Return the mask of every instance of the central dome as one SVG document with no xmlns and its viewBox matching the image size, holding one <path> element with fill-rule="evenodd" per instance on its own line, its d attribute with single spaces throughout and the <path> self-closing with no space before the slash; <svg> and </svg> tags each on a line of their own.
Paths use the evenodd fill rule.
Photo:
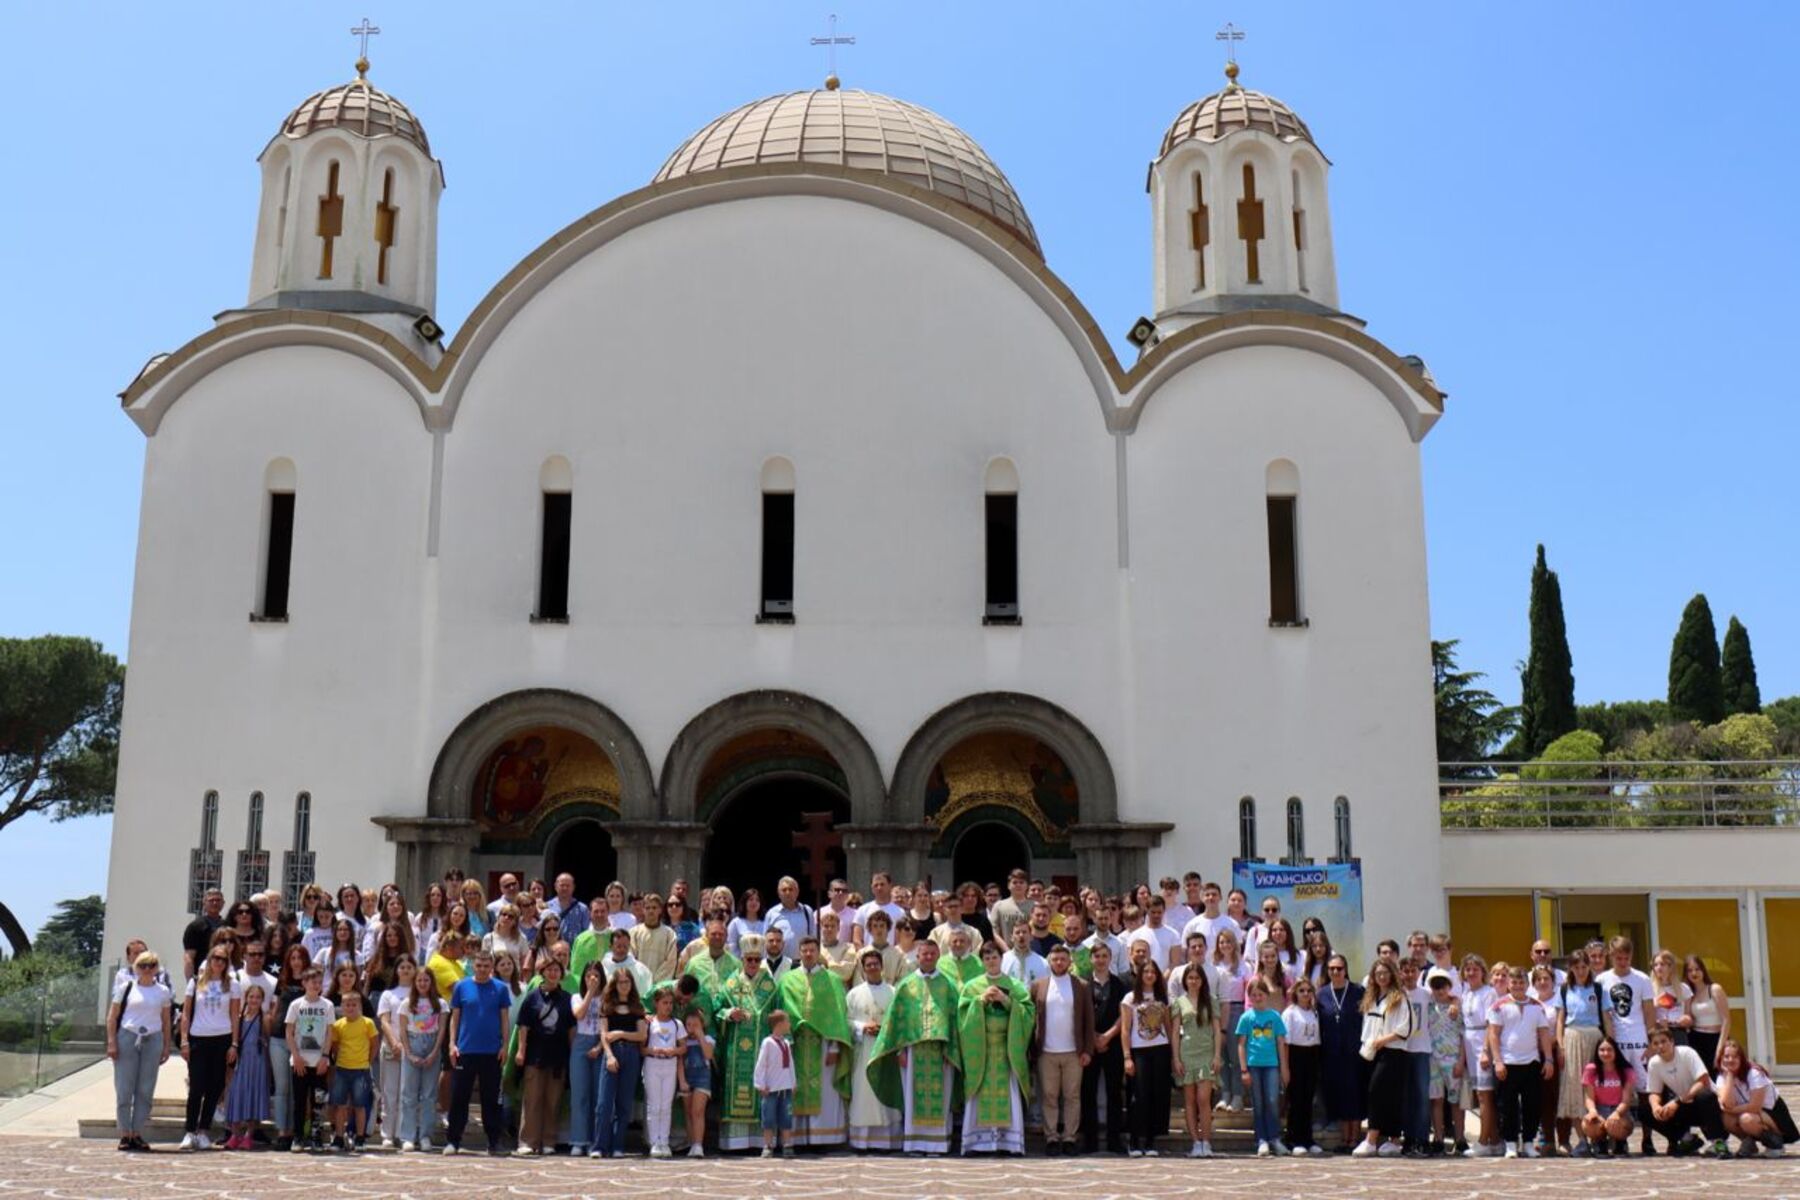
<svg viewBox="0 0 1800 1200">
<path fill-rule="evenodd" d="M 685 141 L 661 167 L 653 183 L 710 171 L 762 163 L 820 163 L 882 173 L 947 197 L 997 222 L 1042 257 L 1042 251 L 1023 205 L 1007 178 L 975 141 L 956 126 L 924 108 L 880 94 L 831 88 L 772 96 L 745 105 L 710 122 Z"/>
</svg>

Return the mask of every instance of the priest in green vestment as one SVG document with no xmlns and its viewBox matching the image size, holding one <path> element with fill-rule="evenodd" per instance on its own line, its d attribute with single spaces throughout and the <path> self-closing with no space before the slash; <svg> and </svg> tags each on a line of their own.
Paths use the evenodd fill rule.
<svg viewBox="0 0 1800 1200">
<path fill-rule="evenodd" d="M 723 1150 L 761 1148 L 760 1098 L 754 1084 L 756 1062 L 764 1039 L 769 1035 L 768 1016 L 780 1007 L 777 981 L 763 968 L 763 938 L 747 935 L 740 939 L 742 971 L 725 979 L 718 989 L 714 1010 L 715 1022 L 720 1031 L 715 1052 L 722 1064 L 714 1093 L 720 1104 L 719 1146 Z"/>
<path fill-rule="evenodd" d="M 1001 972 L 1002 953 L 996 942 L 984 944 L 979 957 L 984 973 L 962 985 L 958 998 L 958 1050 L 965 1101 L 962 1129 L 962 1153 L 967 1154 L 986 1152 L 1024 1154 L 1024 1116 L 1031 1085 L 1028 1055 L 1035 1028 L 1035 1009 L 1025 985 Z"/>
<path fill-rule="evenodd" d="M 972 940 L 974 931 L 972 927 L 954 931 L 950 937 L 951 946 L 950 953 L 940 960 L 940 967 L 958 987 L 982 975 L 983 971 L 981 959 Z"/>
<path fill-rule="evenodd" d="M 850 1073 L 854 1053 L 843 984 L 823 960 L 819 938 L 807 934 L 800 939 L 798 963 L 778 977 L 779 1003 L 791 1021 L 795 1079 L 792 1109 L 794 1124 L 790 1146 L 842 1145 L 847 1139 L 846 1102 L 851 1094 Z"/>
<path fill-rule="evenodd" d="M 869 1057 L 866 1075 L 882 1103 L 903 1113 L 902 1147 L 904 1151 L 943 1154 L 949 1150 L 956 1095 L 957 1037 L 957 984 L 939 968 L 939 948 L 927 938 L 917 945 L 917 969 L 893 984 L 893 999 Z"/>
<path fill-rule="evenodd" d="M 1064 916 L 1064 942 L 1071 954 L 1071 972 L 1083 980 L 1092 978 L 1092 948 L 1084 944 L 1086 936 L 1086 921 L 1080 913 L 1071 913 Z"/>
<path fill-rule="evenodd" d="M 690 944 L 682 973 L 695 979 L 700 985 L 698 1004 L 705 1020 L 708 1034 L 716 1038 L 719 1032 L 714 1019 L 719 992 L 725 981 L 742 970 L 740 960 L 725 950 L 727 923 L 721 916 L 708 917 L 703 938 Z"/>
</svg>

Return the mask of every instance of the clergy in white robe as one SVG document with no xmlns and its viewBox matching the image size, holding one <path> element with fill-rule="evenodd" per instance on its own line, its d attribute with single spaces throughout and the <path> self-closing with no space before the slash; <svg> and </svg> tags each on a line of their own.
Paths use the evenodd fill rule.
<svg viewBox="0 0 1800 1200">
<path fill-rule="evenodd" d="M 883 1104 L 868 1077 L 868 1066 L 875 1041 L 894 994 L 894 986 L 884 981 L 884 963 L 880 951 L 864 950 L 860 958 L 863 982 L 850 990 L 846 1002 L 854 1048 L 854 1064 L 849 1112 L 849 1144 L 858 1150 L 898 1150 L 901 1143 L 903 1116 L 901 1111 Z"/>
</svg>

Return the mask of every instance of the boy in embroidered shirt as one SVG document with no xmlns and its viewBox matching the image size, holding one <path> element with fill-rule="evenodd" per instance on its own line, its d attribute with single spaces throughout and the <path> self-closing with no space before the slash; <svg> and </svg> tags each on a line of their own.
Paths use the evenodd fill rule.
<svg viewBox="0 0 1800 1200">
<path fill-rule="evenodd" d="M 363 1015 L 362 994 L 352 991 L 343 994 L 343 1015 L 332 1024 L 327 1048 L 334 1066 L 330 1094 L 338 1148 L 345 1151 L 361 1148 L 364 1140 L 364 1122 L 371 1100 L 371 1063 L 377 1036 L 374 1021 Z"/>
<path fill-rule="evenodd" d="M 1500 1088 L 1501 1128 L 1505 1158 L 1540 1157 L 1535 1142 L 1539 1128 L 1542 1080 L 1554 1076 L 1551 1023 L 1544 1007 L 1528 993 L 1528 977 L 1524 970 L 1508 971 L 1509 997 L 1493 1006 L 1488 1012 L 1487 1050 Z M 1501 964 L 1495 964 L 1494 974 L 1501 974 Z"/>
<path fill-rule="evenodd" d="M 762 1157 L 786 1156 L 788 1152 L 782 1145 L 782 1132 L 792 1130 L 791 1100 L 795 1082 L 792 1049 L 786 1039 L 789 1021 L 786 1013 L 777 1009 L 768 1016 L 769 1035 L 762 1042 L 753 1075 L 753 1084 L 761 1099 L 761 1120 L 763 1139 Z"/>
</svg>

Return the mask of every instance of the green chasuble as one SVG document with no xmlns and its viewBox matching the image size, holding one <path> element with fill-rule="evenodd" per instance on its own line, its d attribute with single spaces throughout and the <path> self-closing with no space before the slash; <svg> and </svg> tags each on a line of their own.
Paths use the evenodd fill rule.
<svg viewBox="0 0 1800 1200">
<path fill-rule="evenodd" d="M 984 975 L 985 971 L 981 958 L 978 954 L 972 952 L 959 960 L 952 954 L 942 955 L 939 960 L 939 970 L 948 974 L 960 989 L 961 985 Z"/>
<path fill-rule="evenodd" d="M 689 960 L 684 972 L 699 981 L 698 1007 L 702 1013 L 708 1034 L 717 1038 L 719 1031 L 713 1018 L 719 991 L 725 981 L 741 972 L 741 962 L 729 953 L 723 954 L 716 960 L 703 948 Z"/>
<path fill-rule="evenodd" d="M 848 1101 L 851 1090 L 850 1070 L 854 1053 L 843 987 L 837 976 L 824 965 L 809 974 L 799 965 L 783 973 L 778 982 L 779 1006 L 790 1016 L 796 1083 L 793 1101 L 794 1115 L 815 1116 L 821 1112 L 821 1066 L 827 1043 L 838 1043 L 838 1054 L 834 1069 L 833 1088 Z"/>
<path fill-rule="evenodd" d="M 1078 977 L 1083 979 L 1092 980 L 1092 950 L 1086 944 L 1070 947 L 1072 963 L 1072 973 Z"/>
<path fill-rule="evenodd" d="M 912 1050 L 913 1115 L 923 1123 L 940 1122 L 953 1099 L 943 1094 L 943 1062 L 955 1066 L 957 1038 L 957 984 L 940 969 L 929 978 L 917 972 L 906 975 L 894 987 L 894 997 L 870 1055 L 866 1075 L 878 1098 L 890 1108 L 904 1111 L 903 1074 L 898 1055 L 903 1048 Z"/>
<path fill-rule="evenodd" d="M 756 1122 L 760 1118 L 759 1099 L 754 1086 L 755 1066 L 762 1042 L 769 1034 L 768 1015 L 778 1007 L 778 984 L 766 971 L 759 970 L 753 979 L 741 973 L 732 975 L 718 988 L 714 1009 L 715 1022 L 721 1031 L 717 1048 L 724 1051 L 721 1121 Z M 733 1023 L 726 1016 L 733 1008 L 741 1008 L 748 1014 L 745 1020 Z"/>
<path fill-rule="evenodd" d="M 976 1102 L 977 1123 L 983 1126 L 1010 1126 L 1011 1117 L 1010 1079 L 1016 1077 L 1023 1097 L 1028 1103 L 1032 1092 L 1028 1055 L 1035 1027 L 1035 1009 L 1025 985 L 1007 976 L 988 977 L 984 974 L 964 984 L 959 993 L 959 1050 L 964 1094 Z M 1005 1000 L 998 1004 L 985 1001 L 983 995 L 991 985 L 1005 993 Z"/>
</svg>

